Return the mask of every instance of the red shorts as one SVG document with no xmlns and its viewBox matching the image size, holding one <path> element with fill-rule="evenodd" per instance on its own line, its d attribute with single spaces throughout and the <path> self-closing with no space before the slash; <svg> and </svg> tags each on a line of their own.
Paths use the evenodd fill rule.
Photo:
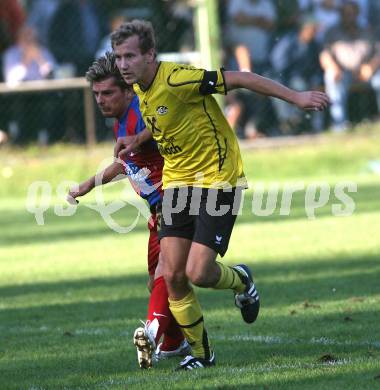
<svg viewBox="0 0 380 390">
<path fill-rule="evenodd" d="M 148 246 L 148 269 L 149 275 L 154 275 L 159 259 L 160 247 L 158 235 L 158 221 L 157 214 L 153 213 L 148 223 L 148 228 L 150 233 L 149 237 Z"/>
</svg>

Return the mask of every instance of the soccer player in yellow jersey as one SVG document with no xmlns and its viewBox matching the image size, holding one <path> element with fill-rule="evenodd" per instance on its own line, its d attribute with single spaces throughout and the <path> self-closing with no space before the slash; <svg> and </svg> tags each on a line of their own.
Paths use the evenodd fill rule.
<svg viewBox="0 0 380 390">
<path fill-rule="evenodd" d="M 175 63 L 157 62 L 154 33 L 150 22 L 136 20 L 124 24 L 110 36 L 116 59 L 116 63 L 126 82 L 133 85 L 140 102 L 140 109 L 145 122 L 157 143 L 164 160 L 163 181 L 164 193 L 160 234 L 160 241 L 164 276 L 168 287 L 170 309 L 192 348 L 192 355 L 185 358 L 177 368 L 188 370 L 215 365 L 215 357 L 209 343 L 201 308 L 191 285 L 221 289 L 230 289 L 234 291 L 236 305 L 240 308 L 244 321 L 250 324 L 256 320 L 259 310 L 259 298 L 249 269 L 244 263 L 230 268 L 215 260 L 217 256 L 225 254 L 239 207 L 241 190 L 246 186 L 240 152 L 237 139 L 212 94 L 217 93 L 225 94 L 231 89 L 244 88 L 269 96 L 277 97 L 306 110 L 324 110 L 329 102 L 325 93 L 316 91 L 297 92 L 271 80 L 249 72 L 209 71 Z M 114 153 L 129 153 L 127 141 L 120 138 Z M 149 346 L 149 329 L 146 329 L 146 342 Z"/>
</svg>

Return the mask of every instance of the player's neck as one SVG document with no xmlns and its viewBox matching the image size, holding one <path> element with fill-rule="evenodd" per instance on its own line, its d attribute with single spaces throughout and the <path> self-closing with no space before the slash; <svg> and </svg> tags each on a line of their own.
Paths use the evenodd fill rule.
<svg viewBox="0 0 380 390">
<path fill-rule="evenodd" d="M 127 98 L 125 102 L 124 109 L 117 115 L 114 117 L 119 121 L 121 121 L 124 117 L 129 109 L 131 103 L 133 98 Z"/>
<path fill-rule="evenodd" d="M 155 60 L 148 68 L 146 74 L 142 80 L 138 83 L 142 91 L 146 91 L 150 87 L 154 80 L 158 70 L 159 66 L 159 62 Z"/>
<path fill-rule="evenodd" d="M 127 105 L 124 111 L 123 111 L 119 114 L 115 116 L 115 119 L 119 121 L 121 121 L 126 114 L 128 110 L 128 106 Z"/>
</svg>

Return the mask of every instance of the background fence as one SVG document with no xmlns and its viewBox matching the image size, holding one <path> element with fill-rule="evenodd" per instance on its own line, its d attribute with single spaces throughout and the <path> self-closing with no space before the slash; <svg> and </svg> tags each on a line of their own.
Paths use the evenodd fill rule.
<svg viewBox="0 0 380 390">
<path fill-rule="evenodd" d="M 375 120 L 378 114 L 376 97 L 380 95 L 380 73 L 376 84 L 376 72 L 380 62 L 378 53 L 380 2 L 375 0 L 259 0 L 137 0 L 32 0 L 28 1 L 0 0 L 0 46 L 3 83 L 0 88 L 0 142 L 25 143 L 83 142 L 91 137 L 91 128 L 97 140 L 111 139 L 110 121 L 105 121 L 91 104 L 85 82 L 75 78 L 82 78 L 92 61 L 109 48 L 109 35 L 121 22 L 135 18 L 143 18 L 152 21 L 156 32 L 160 59 L 192 63 L 207 68 L 223 66 L 227 69 L 250 70 L 272 78 L 296 89 L 326 88 L 325 76 L 330 69 L 321 63 L 321 54 L 326 49 L 339 64 L 343 85 L 330 85 L 329 93 L 334 94 L 334 88 L 345 88 L 344 102 L 336 102 L 331 112 L 307 115 L 277 100 L 264 98 L 248 92 L 230 93 L 223 103 L 228 119 L 240 138 L 321 132 L 330 127 L 335 131 L 345 131 L 354 123 L 367 119 Z M 23 88 L 22 83 L 33 80 L 47 80 L 35 88 Z M 344 54 L 339 51 L 343 34 L 349 34 Z M 51 80 L 66 80 L 64 89 L 52 84 Z M 369 77 L 363 77 L 361 65 L 369 65 Z M 344 63 L 348 50 L 350 62 L 356 64 L 355 69 Z M 358 26 L 350 32 L 346 31 L 349 18 L 351 27 Z M 344 75 L 351 74 L 351 80 L 346 79 Z M 343 106 L 345 115 L 339 116 Z M 361 50 L 356 50 L 359 41 Z M 335 35 L 330 32 L 335 28 Z"/>
</svg>

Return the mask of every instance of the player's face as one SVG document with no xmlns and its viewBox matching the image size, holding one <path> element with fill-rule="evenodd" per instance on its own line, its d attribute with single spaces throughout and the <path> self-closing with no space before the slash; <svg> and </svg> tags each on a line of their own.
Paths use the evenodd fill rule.
<svg viewBox="0 0 380 390">
<path fill-rule="evenodd" d="M 102 81 L 94 82 L 92 88 L 97 104 L 102 114 L 106 117 L 110 117 L 121 118 L 125 112 L 131 100 L 133 95 L 132 91 L 128 89 L 124 90 L 117 85 L 112 77 Z"/>
<path fill-rule="evenodd" d="M 114 47 L 114 51 L 116 60 L 116 64 L 126 83 L 129 84 L 144 82 L 149 76 L 149 67 L 154 60 L 154 50 L 152 49 L 142 55 L 139 45 L 139 37 L 135 35 L 127 39 L 122 43 Z"/>
</svg>

